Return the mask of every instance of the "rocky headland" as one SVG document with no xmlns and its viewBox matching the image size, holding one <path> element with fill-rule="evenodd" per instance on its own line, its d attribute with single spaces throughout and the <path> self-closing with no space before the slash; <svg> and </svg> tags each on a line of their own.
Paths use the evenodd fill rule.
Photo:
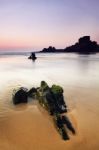
<svg viewBox="0 0 99 150">
<path fill-rule="evenodd" d="M 92 54 L 99 53 L 99 46 L 96 41 L 91 41 L 90 36 L 84 36 L 80 38 L 79 38 L 78 42 L 73 45 L 70 46 L 63 49 L 57 49 L 54 47 L 50 46 L 47 48 L 45 48 L 41 51 L 39 52 L 48 53 L 46 52 L 51 53 L 56 53 L 54 52 L 58 53 L 62 52 L 67 53 L 71 53 L 86 54 Z"/>
</svg>

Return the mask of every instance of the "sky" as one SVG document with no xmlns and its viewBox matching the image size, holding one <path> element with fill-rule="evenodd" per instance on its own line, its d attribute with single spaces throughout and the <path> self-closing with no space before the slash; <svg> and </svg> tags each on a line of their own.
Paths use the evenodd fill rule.
<svg viewBox="0 0 99 150">
<path fill-rule="evenodd" d="M 51 46 L 55 46 L 57 48 L 64 48 L 78 41 L 79 37 L 86 35 L 90 35 L 91 36 L 91 40 L 96 40 L 99 44 L 99 0 L 0 0 L 0 49 L 6 49 L 6 50 L 10 49 L 14 50 L 15 49 L 29 49 L 40 50 L 44 48 L 45 47 Z"/>
</svg>

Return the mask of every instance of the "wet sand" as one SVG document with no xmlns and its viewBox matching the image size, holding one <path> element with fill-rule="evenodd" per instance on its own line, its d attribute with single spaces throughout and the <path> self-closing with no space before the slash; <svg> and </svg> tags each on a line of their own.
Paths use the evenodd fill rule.
<svg viewBox="0 0 99 150">
<path fill-rule="evenodd" d="M 5 115 L 4 113 L 2 117 L 0 117 L 0 150 L 54 150 L 60 150 L 60 149 L 64 150 L 68 149 L 69 150 L 84 150 L 82 149 L 91 150 L 98 150 L 99 146 L 99 142 L 98 144 L 99 138 L 98 130 L 99 124 L 99 103 L 98 99 L 99 99 L 98 89 L 93 89 L 69 88 L 65 87 L 65 93 L 64 93 L 67 104 L 69 108 L 67 115 L 71 121 L 76 130 L 76 135 L 72 135 L 68 130 L 68 134 L 71 140 L 67 141 L 63 141 L 60 136 L 56 130 L 50 117 L 45 110 L 42 109 L 37 103 L 33 103 L 32 101 L 27 104 L 22 104 L 18 106 L 15 107 L 11 102 L 11 93 L 12 93 L 11 89 L 7 90 L 8 91 L 3 92 L 2 97 L 3 99 L 6 95 L 7 101 L 7 105 L 10 105 L 9 109 L 5 111 Z"/>
</svg>

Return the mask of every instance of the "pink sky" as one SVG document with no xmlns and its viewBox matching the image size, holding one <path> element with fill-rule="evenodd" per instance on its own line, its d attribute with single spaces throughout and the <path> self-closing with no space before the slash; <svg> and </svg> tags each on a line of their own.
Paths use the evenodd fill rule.
<svg viewBox="0 0 99 150">
<path fill-rule="evenodd" d="M 73 44 L 77 41 L 79 37 L 86 35 L 90 35 L 92 40 L 96 40 L 99 44 L 99 11 L 98 7 L 99 5 L 99 1 L 95 0 L 68 0 L 47 0 L 49 1 L 43 0 L 0 0 L 0 49 L 26 48 L 27 49 L 32 48 L 30 49 L 40 50 L 45 47 L 47 47 L 51 45 L 56 47 L 57 48 L 64 48 L 69 45 Z"/>
</svg>

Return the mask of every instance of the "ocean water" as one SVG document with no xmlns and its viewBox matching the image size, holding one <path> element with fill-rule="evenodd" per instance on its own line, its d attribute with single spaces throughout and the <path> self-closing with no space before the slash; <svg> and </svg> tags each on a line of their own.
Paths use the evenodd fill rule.
<svg viewBox="0 0 99 150">
<path fill-rule="evenodd" d="M 5 53 L 0 55 L 0 101 L 0 105 L 2 109 L 0 111 L 2 116 L 3 115 L 5 114 L 5 110 L 8 110 L 11 106 L 12 99 L 11 95 L 13 94 L 13 90 L 18 88 L 21 87 L 25 87 L 29 89 L 32 87 L 39 87 L 42 80 L 45 80 L 50 86 L 53 84 L 58 84 L 68 89 L 76 88 L 93 90 L 98 89 L 99 89 L 99 54 L 95 55 L 88 55 L 66 54 L 63 53 L 59 54 L 37 54 L 37 59 L 34 63 L 33 61 L 28 59 L 28 53 L 18 54 L 10 54 Z"/>
<path fill-rule="evenodd" d="M 34 62 L 28 59 L 29 53 L 17 54 L 2 53 L 0 56 L 0 149 L 5 150 L 32 150 L 35 145 L 35 150 L 41 149 L 45 150 L 44 144 L 44 140 L 49 143 L 50 143 L 48 147 L 50 146 L 49 150 L 55 149 L 51 146 L 54 141 L 53 138 L 49 140 L 46 134 L 42 133 L 42 139 L 37 135 L 37 131 L 34 135 L 37 136 L 37 141 L 39 139 L 43 142 L 39 143 L 31 138 L 35 138 L 33 137 L 32 130 L 34 131 L 36 127 L 32 126 L 36 120 L 35 118 L 32 122 L 33 113 L 39 117 L 33 110 L 35 110 L 32 103 L 26 105 L 22 105 L 15 107 L 12 102 L 12 98 L 13 90 L 21 87 L 25 87 L 29 89 L 32 87 L 39 87 L 42 80 L 45 80 L 50 86 L 53 84 L 57 84 L 61 85 L 64 89 L 65 94 L 67 98 L 68 105 L 73 109 L 73 114 L 76 119 L 79 127 L 79 136 L 77 136 L 80 140 L 76 138 L 77 146 L 83 142 L 85 147 L 82 149 L 88 149 L 92 150 L 93 149 L 97 150 L 99 137 L 97 133 L 99 125 L 98 117 L 99 115 L 99 93 L 98 95 L 99 87 L 99 54 L 95 55 L 90 55 L 64 54 L 65 53 L 57 54 L 43 54 L 37 53 L 37 60 Z M 60 145 L 56 144 L 58 148 L 62 146 L 61 142 Z M 72 150 L 75 145 L 70 144 Z M 45 131 L 45 127 L 43 130 L 41 127 L 41 132 Z M 96 136 L 95 141 L 92 139 L 94 136 Z M 94 146 L 90 146 L 90 140 L 93 145 Z M 46 133 L 49 133 L 46 126 Z M 39 119 L 37 128 L 39 128 Z M 91 127 L 89 129 L 90 123 Z M 83 137 L 81 134 L 82 131 Z M 95 129 L 94 127 L 95 124 Z"/>
<path fill-rule="evenodd" d="M 60 84 L 64 86 L 85 87 L 97 87 L 95 86 L 99 87 L 99 54 L 95 55 L 87 55 L 67 54 L 41 54 L 37 53 L 37 60 L 34 62 L 28 59 L 27 60 L 29 53 L 22 55 L 17 54 L 19 55 L 14 54 L 8 55 L 9 54 L 0 55 L 0 90 L 2 90 L 4 86 L 9 86 L 13 84 L 23 86 L 39 86 L 41 80 L 45 80 L 50 84 L 56 83 L 54 84 Z"/>
</svg>

